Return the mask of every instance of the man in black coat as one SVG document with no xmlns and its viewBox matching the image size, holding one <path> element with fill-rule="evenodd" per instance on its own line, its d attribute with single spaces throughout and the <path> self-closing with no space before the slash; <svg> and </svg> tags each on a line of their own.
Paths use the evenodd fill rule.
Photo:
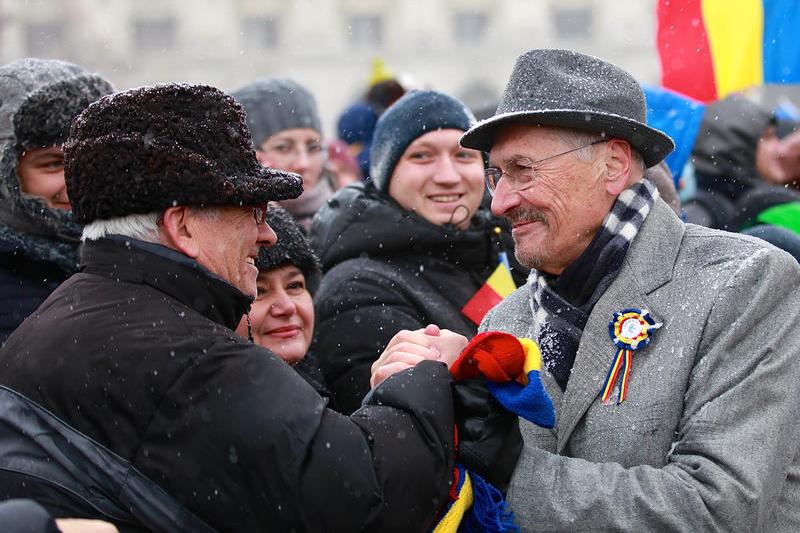
<svg viewBox="0 0 800 533">
<path fill-rule="evenodd" d="M 98 100 L 77 118 L 65 148 L 68 189 L 76 219 L 85 224 L 81 271 L 64 282 L 0 349 L 0 384 L 39 404 L 68 425 L 114 452 L 213 528 L 237 531 L 421 531 L 430 528 L 448 495 L 454 455 L 451 378 L 445 364 L 429 360 L 393 376 L 372 391 L 363 408 L 348 418 L 326 408 L 326 403 L 304 380 L 272 353 L 239 337 L 232 331 L 253 300 L 257 272 L 254 263 L 260 245 L 275 244 L 275 235 L 264 220 L 267 202 L 297 197 L 301 191 L 300 176 L 261 167 L 255 158 L 240 106 L 230 97 L 212 87 L 169 85 L 131 90 Z M 0 498 L 34 496 L 55 516 L 106 517 L 69 493 L 29 475 L 0 467 Z M 447 333 L 443 332 L 435 349 L 450 357 Z"/>
</svg>

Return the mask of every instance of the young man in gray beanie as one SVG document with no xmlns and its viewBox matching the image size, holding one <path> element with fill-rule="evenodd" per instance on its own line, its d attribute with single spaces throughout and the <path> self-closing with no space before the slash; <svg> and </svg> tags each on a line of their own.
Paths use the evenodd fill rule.
<svg viewBox="0 0 800 533">
<path fill-rule="evenodd" d="M 304 87 L 292 80 L 283 78 L 261 78 L 234 91 L 232 95 L 244 107 L 258 160 L 264 166 L 293 172 L 302 176 L 304 191 L 300 198 L 283 200 L 281 204 L 305 229 L 309 229 L 313 216 L 334 191 L 334 179 L 324 170 L 325 154 L 320 120 L 316 102 L 312 94 Z"/>
<path fill-rule="evenodd" d="M 525 446 L 510 486 L 509 499 L 523 531 L 799 531 L 800 523 L 800 368 L 797 358 L 800 337 L 800 267 L 792 257 L 760 240 L 683 223 L 644 178 L 645 170 L 661 161 L 673 147 L 670 138 L 645 124 L 645 99 L 632 75 L 597 58 L 565 50 L 533 50 L 519 56 L 495 116 L 476 125 L 461 138 L 462 145 L 489 153 L 486 182 L 493 195 L 492 210 L 510 221 L 518 259 L 532 269 L 529 281 L 488 314 L 480 329 L 504 331 L 539 341 L 545 370 L 543 381 L 556 409 L 556 430 L 546 430 L 521 420 Z"/>
<path fill-rule="evenodd" d="M 301 177 L 258 165 L 241 108 L 230 96 L 208 86 L 167 85 L 130 90 L 100 99 L 77 118 L 66 146 L 67 185 L 77 221 L 85 223 L 81 272 L 71 277 L 0 347 L 0 444 L 0 497 L 38 496 L 53 514 L 98 516 L 127 527 L 174 531 L 428 531 L 449 494 L 454 461 L 454 425 L 451 377 L 443 362 L 425 361 L 377 386 L 359 412 L 348 418 L 326 408 L 326 402 L 296 372 L 268 350 L 242 338 L 233 331 L 256 295 L 259 247 L 276 244 L 266 214 L 266 204 L 300 195 Z M 457 335 L 442 332 L 425 351 L 449 362 L 458 354 L 449 349 Z"/>
<path fill-rule="evenodd" d="M 72 119 L 93 101 L 113 91 L 109 82 L 77 65 L 61 61 L 29 58 L 15 61 L 0 67 L 0 206 L 0 299 L 3 303 L 0 313 L 0 344 L 28 316 L 32 313 L 61 282 L 78 270 L 77 253 L 81 228 L 74 220 L 64 178 L 62 145 L 68 135 Z"/>
</svg>

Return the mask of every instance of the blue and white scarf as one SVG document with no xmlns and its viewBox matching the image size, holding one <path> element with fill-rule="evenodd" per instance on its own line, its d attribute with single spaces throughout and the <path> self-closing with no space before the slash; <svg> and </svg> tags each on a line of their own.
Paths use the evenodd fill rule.
<svg viewBox="0 0 800 533">
<path fill-rule="evenodd" d="M 543 362 L 561 388 L 565 391 L 585 324 L 595 304 L 615 279 L 621 267 L 628 249 L 659 195 L 655 186 L 647 179 L 643 179 L 621 193 L 606 216 L 601 227 L 585 251 L 557 277 L 531 269 L 529 277 L 531 292 L 530 302 L 533 320 L 530 335 L 539 342 Z"/>
</svg>

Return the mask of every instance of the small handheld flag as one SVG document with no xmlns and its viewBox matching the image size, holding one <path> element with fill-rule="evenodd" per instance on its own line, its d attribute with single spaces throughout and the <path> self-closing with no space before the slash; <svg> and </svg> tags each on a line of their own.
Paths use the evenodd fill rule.
<svg viewBox="0 0 800 533">
<path fill-rule="evenodd" d="M 510 270 L 507 265 L 507 258 L 505 262 L 501 261 L 485 283 L 481 287 L 464 306 L 461 310 L 464 315 L 477 325 L 480 324 L 487 312 L 517 289 L 511 274 Z"/>
</svg>

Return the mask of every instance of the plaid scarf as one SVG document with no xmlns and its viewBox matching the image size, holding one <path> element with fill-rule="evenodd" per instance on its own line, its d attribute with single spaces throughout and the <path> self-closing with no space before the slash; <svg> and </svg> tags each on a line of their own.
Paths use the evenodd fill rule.
<svg viewBox="0 0 800 533">
<path fill-rule="evenodd" d="M 655 186 L 649 180 L 645 179 L 625 190 L 619 195 L 603 222 L 601 227 L 585 251 L 557 277 L 534 270 L 530 271 L 529 282 L 531 289 L 531 308 L 533 319 L 530 336 L 538 341 L 541 349 L 543 362 L 563 391 L 566 387 L 584 327 L 595 304 L 617 276 L 629 247 L 659 194 Z"/>
</svg>

